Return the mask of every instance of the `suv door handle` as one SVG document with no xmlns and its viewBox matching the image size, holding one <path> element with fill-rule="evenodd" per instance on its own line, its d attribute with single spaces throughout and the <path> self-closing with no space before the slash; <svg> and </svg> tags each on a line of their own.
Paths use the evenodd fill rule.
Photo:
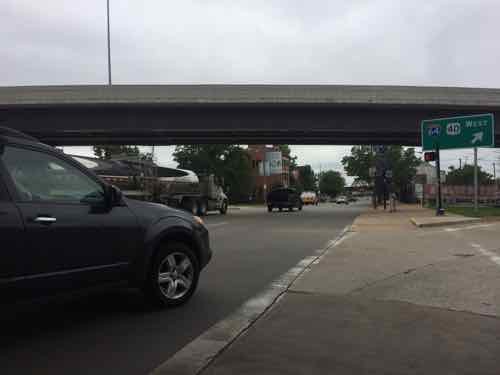
<svg viewBox="0 0 500 375">
<path fill-rule="evenodd" d="M 51 224 L 56 222 L 57 220 L 57 219 L 53 217 L 43 216 L 39 216 L 34 219 L 35 222 L 43 224 Z"/>
</svg>

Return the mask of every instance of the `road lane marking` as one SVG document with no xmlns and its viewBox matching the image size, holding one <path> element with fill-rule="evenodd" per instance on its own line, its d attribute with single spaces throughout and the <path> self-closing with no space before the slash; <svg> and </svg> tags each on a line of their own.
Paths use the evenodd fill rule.
<svg viewBox="0 0 500 375">
<path fill-rule="evenodd" d="M 500 266 L 500 255 L 496 253 L 489 250 L 483 248 L 480 244 L 474 243 L 470 243 L 470 245 L 483 255 L 487 257 L 493 262 Z"/>
<path fill-rule="evenodd" d="M 241 307 L 226 318 L 215 324 L 189 343 L 152 371 L 151 375 L 165 375 L 169 374 L 184 375 L 195 375 L 201 372 L 224 350 L 236 340 L 245 332 L 287 292 L 294 282 L 333 247 L 340 243 L 345 235 L 349 232 L 350 226 L 346 226 L 334 240 L 328 242 L 321 252 L 314 251 L 314 255 L 310 255 L 304 258 L 293 267 L 276 279 L 262 292 L 243 303 Z"/>
</svg>

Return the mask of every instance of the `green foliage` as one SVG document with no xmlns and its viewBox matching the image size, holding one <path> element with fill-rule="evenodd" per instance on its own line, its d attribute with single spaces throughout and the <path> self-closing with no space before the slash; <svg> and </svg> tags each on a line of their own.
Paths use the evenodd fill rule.
<svg viewBox="0 0 500 375">
<path fill-rule="evenodd" d="M 380 156 L 386 160 L 387 168 L 392 170 L 393 174 L 392 183 L 397 190 L 403 190 L 406 186 L 412 182 L 416 174 L 416 169 L 420 163 L 420 159 L 416 157 L 414 148 L 404 148 L 401 146 L 388 146 L 384 156 Z M 370 168 L 375 166 L 377 156 L 371 150 L 370 146 L 354 146 L 351 150 L 351 155 L 346 156 L 341 160 L 347 175 L 355 177 L 355 182 L 373 183 L 373 179 L 369 174 Z"/>
<path fill-rule="evenodd" d="M 339 194 L 344 190 L 345 184 L 345 180 L 341 174 L 341 173 L 337 171 L 330 170 L 320 174 L 319 181 L 319 188 L 321 192 L 330 196 L 335 196 Z"/>
<path fill-rule="evenodd" d="M 232 202 L 248 201 L 248 198 L 252 191 L 251 162 L 249 156 L 246 151 L 238 147 L 230 149 L 225 159 L 225 162 L 223 167 L 222 176 L 224 179 L 226 194 L 228 195 Z"/>
<path fill-rule="evenodd" d="M 456 214 L 469 217 L 492 217 L 496 216 L 496 217 L 500 216 L 500 207 L 479 207 L 478 211 L 475 211 L 474 207 L 454 206 L 449 206 L 445 208 L 447 212 Z"/>
<path fill-rule="evenodd" d="M 112 157 L 121 156 L 140 156 L 140 151 L 137 146 L 121 145 L 94 145 L 93 149 L 95 156 L 100 159 L 107 160 L 111 159 Z"/>
<path fill-rule="evenodd" d="M 179 163 L 179 168 L 191 170 L 198 174 L 213 174 L 224 180 L 224 188 L 232 201 L 247 199 L 251 192 L 251 165 L 248 154 L 244 149 L 237 145 L 227 145 L 215 144 L 213 145 L 181 145 L 177 146 L 173 154 L 175 161 Z"/>
<path fill-rule="evenodd" d="M 370 146 L 353 146 L 351 149 L 351 155 L 343 157 L 342 161 L 341 161 L 348 176 L 352 176 L 355 177 L 355 182 L 365 183 L 370 184 L 373 182 L 373 178 L 369 174 L 369 169 L 375 165 L 375 156 L 371 150 Z"/>
<path fill-rule="evenodd" d="M 388 155 L 389 165 L 393 172 L 393 184 L 398 190 L 402 190 L 414 180 L 416 173 L 416 168 L 420 165 L 421 161 L 415 154 L 414 148 L 407 148 L 405 149 L 401 146 L 389 146 L 387 151 Z"/>
<path fill-rule="evenodd" d="M 290 160 L 290 169 L 293 169 L 297 167 L 297 156 L 291 156 L 291 150 L 289 146 L 290 145 L 284 144 L 278 146 L 283 156 L 288 157 Z"/>
<path fill-rule="evenodd" d="M 298 180 L 295 182 L 294 186 L 300 191 L 314 191 L 317 189 L 316 182 L 316 177 L 312 168 L 310 165 L 306 165 L 297 168 L 299 172 Z"/>
<path fill-rule="evenodd" d="M 455 169 L 452 165 L 449 169 L 449 171 L 446 177 L 446 184 L 451 185 L 474 185 L 474 165 L 466 165 L 460 169 Z M 488 173 L 483 171 L 479 165 L 478 167 L 478 181 L 480 185 L 489 184 L 494 183 L 493 176 Z"/>
</svg>

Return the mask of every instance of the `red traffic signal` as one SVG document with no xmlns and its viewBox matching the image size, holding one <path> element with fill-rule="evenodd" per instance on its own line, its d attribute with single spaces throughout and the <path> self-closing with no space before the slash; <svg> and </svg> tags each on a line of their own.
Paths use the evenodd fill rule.
<svg viewBox="0 0 500 375">
<path fill-rule="evenodd" d="M 435 161 L 436 159 L 436 152 L 425 152 L 424 155 L 424 160 L 427 162 Z"/>
</svg>

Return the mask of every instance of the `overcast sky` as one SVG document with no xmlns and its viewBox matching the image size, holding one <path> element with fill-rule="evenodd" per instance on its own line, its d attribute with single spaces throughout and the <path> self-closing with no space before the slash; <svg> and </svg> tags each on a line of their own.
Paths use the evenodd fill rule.
<svg viewBox="0 0 500 375">
<path fill-rule="evenodd" d="M 113 80 L 114 84 L 225 83 L 326 84 L 368 84 L 500 87 L 499 0 L 436 0 L 428 1 L 372 0 L 330 1 L 276 0 L 217 0 L 149 1 L 110 0 Z M 71 1 L 67 0 L 4 0 L 0 9 L 0 85 L 35 85 L 102 84 L 107 83 L 106 17 L 106 0 Z M 343 147 L 301 147 L 291 147 L 302 163 L 310 163 L 316 168 L 340 168 L 339 161 L 349 148 Z M 471 153 L 466 151 L 447 151 L 443 156 L 446 168 L 450 163 L 458 164 L 458 157 L 472 161 Z M 498 156 L 493 150 L 481 150 L 479 155 L 489 171 Z M 158 148 L 158 157 L 165 163 L 171 163 L 171 148 Z"/>
</svg>

